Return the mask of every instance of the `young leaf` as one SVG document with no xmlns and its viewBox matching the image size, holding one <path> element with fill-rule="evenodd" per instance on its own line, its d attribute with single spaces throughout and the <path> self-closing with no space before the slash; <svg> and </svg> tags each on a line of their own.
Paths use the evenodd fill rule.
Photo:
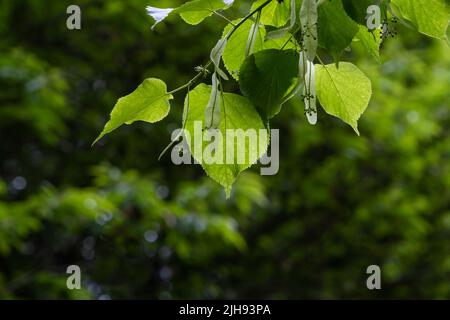
<svg viewBox="0 0 450 320">
<path fill-rule="evenodd" d="M 183 20 L 189 24 L 196 25 L 202 22 L 206 18 L 214 14 L 214 11 L 229 8 L 234 2 L 234 0 L 195 0 L 188 2 L 183 5 L 175 10 L 176 13 L 179 13 Z"/>
<path fill-rule="evenodd" d="M 319 45 L 331 53 L 337 63 L 340 58 L 342 51 L 350 45 L 353 38 L 359 30 L 357 24 L 351 19 L 347 15 L 340 0 L 330 0 L 325 2 L 318 8 L 318 14 L 320 23 L 319 26 L 318 35 Z"/>
<path fill-rule="evenodd" d="M 248 57 L 244 62 L 240 71 L 240 88 L 242 93 L 250 99 L 257 109 L 264 121 L 266 121 L 274 116 L 280 111 L 282 102 L 284 98 L 294 87 L 297 81 L 298 69 L 298 53 L 293 50 L 278 50 L 271 49 L 258 52 Z"/>
<path fill-rule="evenodd" d="M 253 24 L 250 20 L 247 20 L 235 31 L 229 39 L 226 47 L 223 53 L 223 59 L 226 69 L 237 81 L 239 77 L 239 70 L 246 57 L 245 54 L 246 47 L 244 45 L 246 42 Z M 262 50 L 264 45 L 265 29 L 263 25 L 259 24 L 253 47 L 253 53 Z M 228 24 L 224 29 L 222 39 L 231 30 L 233 26 L 232 24 Z M 241 19 L 231 22 L 235 25 L 239 23 Z"/>
<path fill-rule="evenodd" d="M 304 36 L 304 48 L 306 52 L 307 59 L 312 62 L 314 61 L 316 54 L 318 45 L 318 41 L 317 24 L 318 18 L 317 5 L 316 0 L 303 0 L 302 5 L 300 11 L 300 20 Z"/>
<path fill-rule="evenodd" d="M 369 54 L 373 56 L 378 63 L 381 63 L 380 55 L 379 51 L 381 43 L 380 29 L 376 29 L 371 32 L 369 32 L 366 26 L 359 25 L 359 30 L 356 36 L 355 36 L 356 42 L 360 42 L 362 46 L 366 49 Z"/>
<path fill-rule="evenodd" d="M 212 76 L 212 88 L 209 100 L 207 106 L 205 110 L 205 128 L 209 129 L 212 128 L 218 128 L 220 124 L 221 118 L 220 108 L 221 104 L 221 92 L 219 86 L 219 80 L 215 72 L 214 72 Z"/>
<path fill-rule="evenodd" d="M 264 43 L 264 49 L 290 50 L 288 49 L 298 50 L 299 46 L 297 42 L 294 37 L 292 37 L 290 33 L 288 33 L 282 38 L 267 39 L 267 37 L 266 36 L 266 41 Z"/>
<path fill-rule="evenodd" d="M 283 28 L 275 30 L 269 32 L 266 36 L 266 40 L 273 40 L 283 38 L 291 34 L 291 29 L 289 28 Z"/>
<path fill-rule="evenodd" d="M 104 136 L 124 124 L 130 124 L 136 121 L 143 121 L 153 123 L 161 120 L 167 116 L 170 108 L 169 100 L 173 99 L 172 95 L 167 93 L 167 86 L 162 80 L 154 78 L 150 78 L 143 81 L 134 92 L 119 99 L 113 109 L 110 115 L 110 119 L 106 124 L 103 130 L 94 142 L 93 145 Z"/>
<path fill-rule="evenodd" d="M 262 9 L 261 19 L 261 23 L 272 26 L 277 27 L 281 27 L 285 25 L 288 21 L 290 16 L 290 6 L 289 1 L 285 0 L 280 2 L 276 0 L 274 0 Z M 267 0 L 257 0 L 252 4 L 251 10 L 254 10 L 263 4 Z"/>
<path fill-rule="evenodd" d="M 444 0 L 392 0 L 391 5 L 398 8 L 403 16 L 413 24 L 418 30 L 420 32 L 428 36 L 443 40 L 447 40 L 446 32 L 448 27 L 450 18 L 449 7 Z"/>
<path fill-rule="evenodd" d="M 214 180 L 224 187 L 228 198 L 233 184 L 242 171 L 248 168 L 258 160 L 267 150 L 268 142 L 261 139 L 255 144 L 246 143 L 245 148 L 243 153 L 239 154 L 237 148 L 226 148 L 227 140 L 226 129 L 242 129 L 244 133 L 249 129 L 259 130 L 261 129 L 265 131 L 264 125 L 256 110 L 246 98 L 239 95 L 228 93 L 223 93 L 223 118 L 218 129 L 220 133 L 225 140 L 218 148 L 216 154 L 221 154 L 222 164 L 214 163 L 207 163 L 204 159 L 204 155 L 211 142 L 207 141 L 203 141 L 202 132 L 205 108 L 211 95 L 211 87 L 204 84 L 199 84 L 190 94 L 190 103 L 189 114 L 186 124 L 186 129 L 193 141 L 188 140 L 188 145 L 193 156 L 202 166 L 207 174 Z M 231 164 L 226 161 L 228 155 L 233 160 Z M 239 157 L 242 157 L 243 161 L 238 161 Z M 195 124 L 201 122 L 200 126 Z"/>
<path fill-rule="evenodd" d="M 297 17 L 296 8 L 296 0 L 291 0 L 290 7 L 290 22 L 289 26 L 269 32 L 266 37 L 267 40 L 274 39 L 282 38 L 290 34 L 293 30 L 295 26 Z"/>
<path fill-rule="evenodd" d="M 358 120 L 367 107 L 372 93 L 370 78 L 369 80 L 364 73 L 351 63 L 342 62 L 337 69 L 334 64 L 324 66 L 320 65 L 316 65 L 316 76 L 317 92 L 318 98 L 322 106 L 328 114 L 338 117 L 352 127 L 359 136 L 357 124 Z"/>
</svg>

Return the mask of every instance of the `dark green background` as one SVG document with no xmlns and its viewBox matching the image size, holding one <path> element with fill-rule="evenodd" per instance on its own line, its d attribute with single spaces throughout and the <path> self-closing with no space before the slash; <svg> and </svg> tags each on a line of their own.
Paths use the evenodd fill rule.
<svg viewBox="0 0 450 320">
<path fill-rule="evenodd" d="M 319 124 L 313 127 L 307 123 L 300 105 L 286 105 L 271 126 L 280 129 L 280 172 L 276 176 L 260 177 L 256 168 L 243 174 L 235 185 L 231 199 L 227 201 L 220 186 L 206 177 L 199 166 L 174 166 L 168 156 L 157 162 L 158 155 L 170 140 L 170 132 L 179 126 L 184 92 L 177 94 L 170 115 L 159 124 L 138 123 L 120 128 L 94 147 L 89 146 L 101 130 L 116 99 L 133 91 L 147 76 L 161 78 L 173 89 L 184 83 L 195 74 L 193 67 L 204 63 L 226 23 L 217 17 L 209 18 L 199 27 L 188 26 L 175 16 L 152 32 L 150 28 L 152 21 L 144 12 L 150 1 L 139 0 L 77 1 L 82 10 L 82 30 L 69 32 L 66 27 L 66 8 L 72 1 L 44 1 L 2 0 L 0 7 L 0 298 L 114 298 L 450 298 L 450 53 L 447 44 L 423 36 L 410 29 L 399 27 L 399 36 L 388 41 L 382 50 L 383 62 L 380 66 L 355 44 L 343 58 L 354 63 L 371 78 L 374 93 L 370 104 L 360 123 L 361 137 L 356 136 L 350 127 L 319 109 Z M 382 269 L 382 290 L 369 291 L 366 287 L 366 268 L 374 263 Z M 82 272 L 82 290 L 67 290 L 65 270 L 71 264 L 80 265 Z M 230 17 L 242 16 L 249 7 L 249 2 L 226 13 Z M 181 1 L 153 1 L 153 5 L 164 7 Z M 230 82 L 226 90 L 235 92 L 238 84 Z"/>
</svg>

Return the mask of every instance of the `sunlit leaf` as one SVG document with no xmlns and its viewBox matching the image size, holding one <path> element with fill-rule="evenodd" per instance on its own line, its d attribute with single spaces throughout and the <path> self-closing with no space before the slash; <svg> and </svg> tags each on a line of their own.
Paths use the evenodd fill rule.
<svg viewBox="0 0 450 320">
<path fill-rule="evenodd" d="M 248 36 L 252 27 L 252 23 L 249 19 L 243 23 L 239 29 L 237 29 L 229 39 L 226 47 L 222 57 L 226 68 L 231 75 L 237 80 L 239 77 L 239 70 L 242 64 L 245 59 L 245 44 L 248 38 Z M 259 51 L 263 49 L 265 34 L 266 34 L 264 26 L 260 24 L 258 29 L 258 33 L 254 42 L 253 51 L 255 52 Z M 233 26 L 232 24 L 228 24 L 224 29 L 223 36 L 225 36 L 230 31 Z M 235 25 L 241 21 L 240 19 L 232 22 Z"/>
<path fill-rule="evenodd" d="M 203 21 L 206 18 L 214 14 L 214 11 L 227 8 L 231 6 L 234 2 L 234 0 L 195 0 L 186 3 L 180 7 L 175 10 L 176 13 L 179 13 L 183 20 L 189 24 L 196 25 Z"/>
<path fill-rule="evenodd" d="M 289 1 L 280 1 L 274 0 L 267 5 L 267 6 L 263 8 L 260 21 L 265 25 L 268 25 L 276 27 L 281 27 L 285 25 L 288 21 L 290 17 L 290 6 Z M 252 6 L 252 10 L 256 9 L 263 4 L 267 0 L 257 0 Z"/>
<path fill-rule="evenodd" d="M 95 143 L 105 135 L 111 132 L 124 124 L 130 124 L 136 121 L 143 121 L 153 123 L 161 120 L 168 115 L 170 107 L 169 100 L 173 99 L 172 95 L 168 94 L 166 84 L 161 80 L 153 78 L 150 78 L 145 80 L 135 91 L 130 94 L 119 99 L 113 109 L 110 115 L 110 119 L 106 124 L 102 132 L 94 142 Z"/>
<path fill-rule="evenodd" d="M 242 171 L 248 168 L 258 160 L 267 150 L 267 141 L 260 146 L 260 141 L 265 141 L 259 139 L 257 144 L 250 144 L 246 143 L 244 153 L 238 153 L 238 147 L 232 149 L 226 148 L 227 141 L 223 142 L 222 146 L 218 148 L 217 157 L 221 150 L 222 159 L 222 164 L 212 163 L 206 163 L 204 155 L 211 142 L 207 141 L 203 141 L 202 130 L 204 126 L 204 119 L 205 109 L 211 95 L 211 87 L 204 84 L 200 84 L 191 92 L 189 97 L 190 101 L 189 112 L 186 124 L 186 129 L 190 134 L 192 141 L 188 141 L 189 148 L 193 156 L 202 166 L 207 174 L 214 180 L 224 187 L 227 195 L 230 196 L 231 188 L 236 179 Z M 264 124 L 252 104 L 244 97 L 230 93 L 223 93 L 223 114 L 218 131 L 226 139 L 226 129 L 240 129 L 244 132 L 249 129 L 260 130 L 265 131 Z M 227 156 L 232 157 L 232 164 L 226 162 Z M 205 130 L 204 132 L 214 133 L 214 130 Z M 245 160 L 241 163 L 237 160 L 241 157 Z"/>
<path fill-rule="evenodd" d="M 324 66 L 320 65 L 316 65 L 316 74 L 317 94 L 320 102 L 325 111 L 330 114 L 339 118 L 348 124 L 359 134 L 357 122 L 360 117 L 367 107 L 372 93 L 371 83 L 364 73 L 351 63 L 341 62 L 338 69 L 334 64 Z"/>
<path fill-rule="evenodd" d="M 443 0 L 392 0 L 391 5 L 399 9 L 403 17 L 410 21 L 418 30 L 420 32 L 431 37 L 443 40 L 447 39 L 446 31 L 449 25 L 450 16 L 449 5 Z"/>
</svg>

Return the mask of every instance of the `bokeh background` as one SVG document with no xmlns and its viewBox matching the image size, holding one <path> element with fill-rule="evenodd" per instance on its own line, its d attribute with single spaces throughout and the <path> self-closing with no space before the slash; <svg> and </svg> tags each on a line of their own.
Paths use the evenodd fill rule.
<svg viewBox="0 0 450 320">
<path fill-rule="evenodd" d="M 231 199 L 227 200 L 220 186 L 205 176 L 200 166 L 174 166 L 167 155 L 160 162 L 156 159 L 169 141 L 171 130 L 180 126 L 183 93 L 177 93 L 170 115 L 157 125 L 139 123 L 119 129 L 92 148 L 91 144 L 102 128 L 116 99 L 133 91 L 147 76 L 162 78 L 172 89 L 192 78 L 195 66 L 203 64 L 226 23 L 215 16 L 200 26 L 190 27 L 175 16 L 151 32 L 152 19 L 145 14 L 145 5 L 170 6 L 182 2 L 137 0 L 75 1 L 82 8 L 82 30 L 69 32 L 66 27 L 66 9 L 73 1 L 27 0 L 0 0 L 0 299 L 75 299 L 268 298 L 390 298 L 450 298 L 450 49 L 446 44 L 399 26 L 399 35 L 383 45 L 381 65 L 354 44 L 343 58 L 356 64 L 372 79 L 374 95 L 361 121 L 359 138 L 346 124 L 320 111 L 318 126 L 309 126 L 303 115 L 303 105 L 286 105 L 271 127 L 281 129 L 280 170 L 277 176 L 260 177 L 258 167 L 244 173 L 235 185 Z M 382 291 L 366 289 L 366 268 L 374 263 L 382 269 Z M 82 269 L 82 290 L 68 290 L 66 268 L 74 263 Z M 243 4 L 225 14 L 237 18 L 248 9 L 250 1 L 239 1 Z M 227 90 L 237 90 L 237 83 L 229 83 Z"/>
</svg>

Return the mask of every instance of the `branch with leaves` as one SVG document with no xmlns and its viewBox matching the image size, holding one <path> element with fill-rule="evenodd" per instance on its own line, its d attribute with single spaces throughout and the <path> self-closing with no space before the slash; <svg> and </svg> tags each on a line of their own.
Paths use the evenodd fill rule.
<svg viewBox="0 0 450 320">
<path fill-rule="evenodd" d="M 234 5 L 235 0 L 192 0 L 177 8 L 165 8 L 147 7 L 147 13 L 156 20 L 152 28 L 176 13 L 188 24 L 197 25 L 210 16 L 215 16 L 227 22 L 221 37 L 211 51 L 209 60 L 203 67 L 196 67 L 197 74 L 184 85 L 169 92 L 163 80 L 152 78 L 146 79 L 134 92 L 118 100 L 110 115 L 110 119 L 94 143 L 123 124 L 130 124 L 136 121 L 157 122 L 165 118 L 169 112 L 174 93 L 186 90 L 182 128 L 193 133 L 195 121 L 202 121 L 204 130 L 219 130 L 225 135 L 226 129 L 263 129 L 269 127 L 270 120 L 278 114 L 287 101 L 296 100 L 303 104 L 306 118 L 312 126 L 318 122 L 318 103 L 326 113 L 339 118 L 351 126 L 358 135 L 358 120 L 368 106 L 372 92 L 370 79 L 351 62 L 340 62 L 342 54 L 354 41 L 358 42 L 380 63 L 380 46 L 386 38 L 386 24 L 388 20 L 399 21 L 426 35 L 449 42 L 446 35 L 450 15 L 448 5 L 441 0 L 255 0 L 246 16 L 231 21 L 222 12 Z M 224 187 L 228 196 L 238 175 L 258 160 L 267 150 L 267 146 L 252 158 L 248 153 L 244 164 L 207 164 L 199 161 L 208 175 Z M 385 20 L 377 29 L 370 30 L 366 27 L 367 9 L 376 2 L 382 9 Z M 223 81 L 238 81 L 241 94 L 223 92 Z M 319 48 L 322 55 L 328 54 L 335 62 L 325 65 L 318 54 Z M 211 73 L 211 85 L 194 84 Z M 193 157 L 199 160 L 197 152 L 189 145 Z"/>
</svg>

